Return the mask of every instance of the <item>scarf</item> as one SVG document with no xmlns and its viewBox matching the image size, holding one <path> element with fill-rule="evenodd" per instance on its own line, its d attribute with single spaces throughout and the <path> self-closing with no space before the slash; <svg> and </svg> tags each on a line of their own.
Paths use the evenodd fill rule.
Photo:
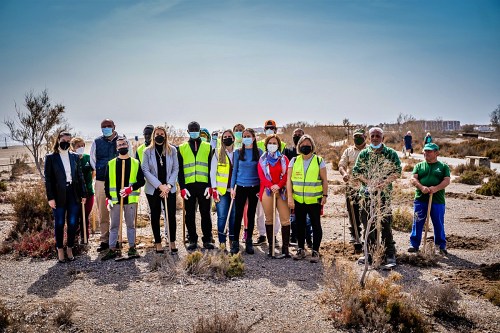
<svg viewBox="0 0 500 333">
<path fill-rule="evenodd" d="M 266 178 L 267 179 L 272 182 L 272 178 L 270 174 L 269 166 L 270 164 L 273 168 L 279 160 L 281 163 L 281 168 L 280 181 L 286 173 L 286 160 L 282 158 L 282 154 L 280 152 L 276 152 L 273 157 L 268 151 L 260 157 L 259 162 Z M 284 201 L 286 197 L 285 187 L 280 189 L 280 195 Z M 265 190 L 267 195 L 271 195 L 272 191 L 266 187 Z"/>
</svg>

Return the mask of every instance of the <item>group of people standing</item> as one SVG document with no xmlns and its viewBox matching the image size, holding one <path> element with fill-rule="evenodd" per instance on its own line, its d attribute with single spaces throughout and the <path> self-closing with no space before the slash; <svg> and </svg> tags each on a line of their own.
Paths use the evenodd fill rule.
<svg viewBox="0 0 500 333">
<path fill-rule="evenodd" d="M 101 122 L 102 135 L 93 141 L 89 155 L 84 154 L 85 142 L 80 138 L 73 138 L 69 132 L 61 132 L 45 162 L 45 179 L 48 201 L 54 213 L 56 243 L 59 262 L 75 260 L 72 251 L 78 229 L 84 234 L 79 218 L 83 217 L 87 220 L 95 199 L 101 232 L 98 252 L 103 252 L 103 260 L 121 257 L 121 220 L 125 221 L 129 246 L 128 257 L 137 257 L 135 223 L 141 188 L 143 187 L 148 203 L 156 253 L 164 253 L 160 220 L 163 210 L 168 250 L 173 254 L 177 254 L 176 237 L 176 193 L 179 188 L 183 203 L 187 233 L 187 251 L 193 251 L 199 248 L 196 224 L 196 210 L 200 212 L 203 249 L 215 249 L 210 209 L 214 201 L 217 213 L 217 229 L 220 248 L 229 250 L 231 254 L 239 253 L 241 238 L 247 254 L 254 254 L 254 244 L 269 243 L 269 257 L 290 258 L 290 241 L 297 241 L 297 250 L 293 258 L 299 260 L 306 258 L 305 243 L 312 233 L 310 262 L 318 262 L 320 245 L 322 240 L 321 213 L 328 197 L 328 184 L 325 160 L 317 155 L 314 139 L 298 127 L 293 133 L 293 146 L 288 148 L 278 135 L 275 121 L 267 120 L 264 125 L 266 137 L 258 141 L 253 129 L 237 123 L 233 128 L 211 134 L 194 120 L 187 125 L 189 139 L 177 147 L 169 142 L 166 127 L 149 125 L 144 128 L 144 143 L 137 147 L 135 157 L 130 156 L 131 146 L 127 138 L 117 133 L 113 120 L 106 119 Z M 351 221 L 351 232 L 355 249 L 361 242 L 361 223 L 366 227 L 370 212 L 365 207 L 374 198 L 372 193 L 378 193 L 379 205 L 390 207 L 390 194 L 393 181 L 401 175 L 401 165 L 396 152 L 383 144 L 383 129 L 375 127 L 369 131 L 371 145 L 367 146 L 365 133 L 362 129 L 354 131 L 354 145 L 345 150 L 339 164 L 339 170 L 346 184 L 346 201 Z M 386 210 L 381 220 L 381 237 L 385 245 L 386 261 L 395 263 L 395 249 L 392 237 L 390 211 Z M 442 189 L 432 187 L 416 176 L 415 184 L 424 195 Z M 281 228 L 281 253 L 276 256 L 273 244 L 278 243 L 276 236 Z M 67 222 L 67 253 L 63 249 L 63 231 Z M 255 242 L 252 238 L 257 218 L 259 236 Z M 412 241 L 413 248 L 418 248 L 419 238 L 414 234 Z M 369 241 L 373 243 L 377 236 L 371 231 Z M 382 165 L 388 166 L 383 171 L 373 172 Z M 242 220 L 244 224 L 243 240 L 241 234 Z M 418 220 L 415 233 L 419 231 Z M 444 230 L 439 240 L 444 239 Z"/>
</svg>

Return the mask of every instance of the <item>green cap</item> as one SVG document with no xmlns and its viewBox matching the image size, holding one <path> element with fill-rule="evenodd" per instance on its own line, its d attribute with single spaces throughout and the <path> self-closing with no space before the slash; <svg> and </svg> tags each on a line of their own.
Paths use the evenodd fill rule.
<svg viewBox="0 0 500 333">
<path fill-rule="evenodd" d="M 360 135 L 364 136 L 365 134 L 365 133 L 364 129 L 360 128 L 358 129 L 356 129 L 353 134 L 353 136 Z"/>
<path fill-rule="evenodd" d="M 426 143 L 423 149 L 424 150 L 434 150 L 438 151 L 439 150 L 439 146 L 437 144 L 433 143 L 428 143 L 427 145 Z"/>
</svg>

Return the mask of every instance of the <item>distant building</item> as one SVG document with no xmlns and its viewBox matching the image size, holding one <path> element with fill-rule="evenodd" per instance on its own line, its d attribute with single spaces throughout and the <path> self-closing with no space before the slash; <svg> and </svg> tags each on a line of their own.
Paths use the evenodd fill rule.
<svg viewBox="0 0 500 333">
<path fill-rule="evenodd" d="M 446 131 L 459 131 L 461 128 L 460 121 L 450 120 L 416 120 L 411 122 L 412 124 L 416 125 L 420 125 L 423 131 L 437 132 Z"/>
<path fill-rule="evenodd" d="M 485 133 L 490 133 L 495 131 L 495 128 L 493 126 L 485 125 L 477 125 L 479 126 L 475 126 L 474 129 L 475 131 Z"/>
</svg>

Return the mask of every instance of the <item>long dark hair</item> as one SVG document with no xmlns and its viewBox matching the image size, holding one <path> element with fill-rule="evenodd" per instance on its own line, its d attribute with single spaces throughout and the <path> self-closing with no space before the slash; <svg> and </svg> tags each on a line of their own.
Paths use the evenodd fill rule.
<svg viewBox="0 0 500 333">
<path fill-rule="evenodd" d="M 258 150 L 255 132 L 252 128 L 247 128 L 242 132 L 249 132 L 252 136 L 254 140 L 253 142 L 252 151 L 252 161 L 258 161 L 260 156 L 259 154 L 259 150 Z M 245 149 L 246 149 L 244 144 L 242 144 L 242 146 L 239 150 L 239 160 L 245 161 Z"/>
<path fill-rule="evenodd" d="M 55 141 L 53 146 L 52 148 L 52 152 L 58 154 L 59 152 L 59 148 L 60 144 L 59 143 L 59 139 L 64 136 L 69 136 L 71 139 L 72 135 L 68 131 L 64 130 L 64 131 L 59 132 L 56 139 L 53 141 Z"/>
</svg>

